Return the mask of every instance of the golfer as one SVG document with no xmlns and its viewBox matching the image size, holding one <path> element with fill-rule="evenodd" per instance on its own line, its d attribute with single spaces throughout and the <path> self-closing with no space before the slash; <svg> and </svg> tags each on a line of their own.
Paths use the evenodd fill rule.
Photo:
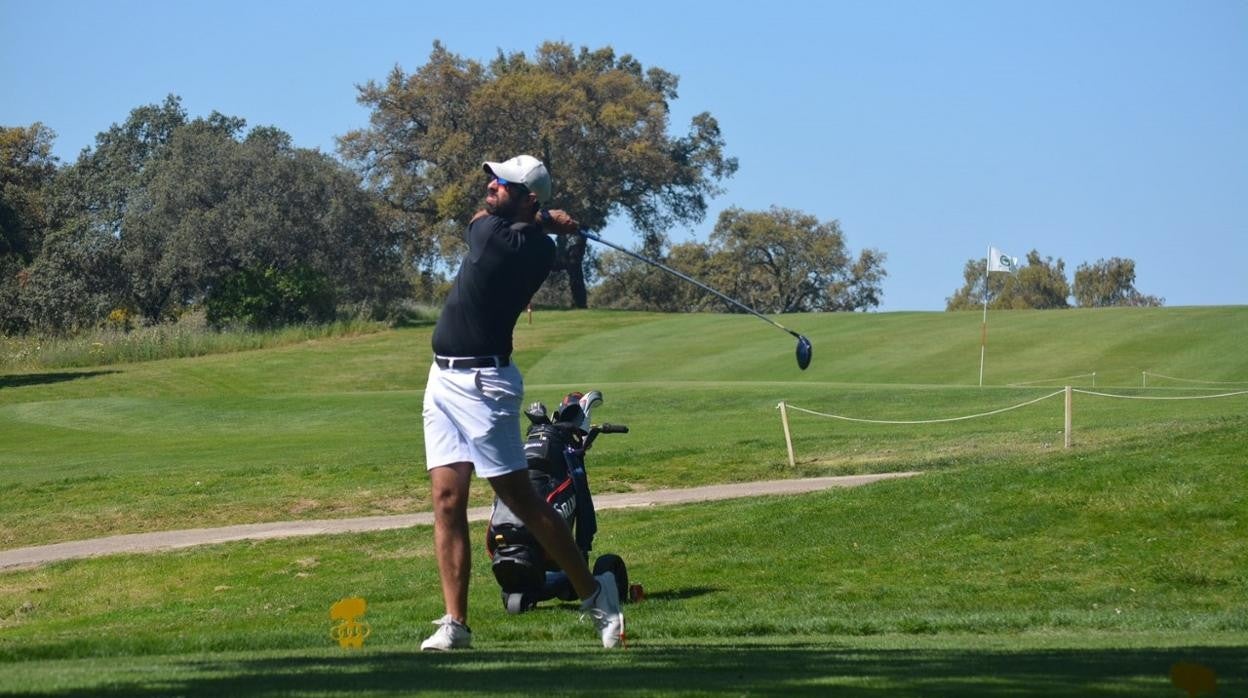
<svg viewBox="0 0 1248 698">
<path fill-rule="evenodd" d="M 472 635 L 467 623 L 470 556 L 467 510 L 471 473 L 488 481 L 499 499 L 518 516 L 568 577 L 599 630 L 604 648 L 620 646 L 625 629 L 613 574 L 592 575 L 564 520 L 536 493 L 528 477 L 519 420 L 524 389 L 522 376 L 511 360 L 513 330 L 519 316 L 552 270 L 556 245 L 545 233 L 575 234 L 580 226 L 565 211 L 540 209 L 551 197 L 552 183 L 544 163 L 522 154 L 502 163 L 484 162 L 484 170 L 489 176 L 484 210 L 474 216 L 467 229 L 468 249 L 431 338 L 435 359 L 430 369 L 423 405 L 424 438 L 434 511 L 434 539 L 446 614 L 434 623 L 438 629 L 420 645 L 423 651 L 470 648 Z"/>
</svg>

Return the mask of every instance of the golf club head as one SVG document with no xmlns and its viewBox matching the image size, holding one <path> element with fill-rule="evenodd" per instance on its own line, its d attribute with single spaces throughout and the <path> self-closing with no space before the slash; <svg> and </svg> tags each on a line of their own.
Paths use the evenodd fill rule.
<svg viewBox="0 0 1248 698">
<path fill-rule="evenodd" d="M 798 365 L 801 370 L 805 370 L 810 364 L 812 357 L 813 348 L 809 339 L 802 335 L 798 335 L 798 340 L 796 348 L 796 358 Z"/>
<path fill-rule="evenodd" d="M 548 416 L 547 408 L 542 402 L 533 402 L 525 412 L 525 414 L 532 424 L 549 424 L 550 420 Z"/>
</svg>

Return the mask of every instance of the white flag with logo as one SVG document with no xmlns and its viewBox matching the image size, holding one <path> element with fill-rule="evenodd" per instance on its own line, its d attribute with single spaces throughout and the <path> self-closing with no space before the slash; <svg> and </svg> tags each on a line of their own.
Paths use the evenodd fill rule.
<svg viewBox="0 0 1248 698">
<path fill-rule="evenodd" d="M 987 267 L 988 272 L 1016 272 L 1018 264 L 1018 258 L 1009 256 L 997 248 L 990 246 Z"/>
</svg>

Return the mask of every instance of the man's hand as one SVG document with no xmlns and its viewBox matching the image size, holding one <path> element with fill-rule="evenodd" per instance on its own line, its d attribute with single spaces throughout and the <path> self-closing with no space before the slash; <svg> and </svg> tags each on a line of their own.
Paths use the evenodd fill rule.
<svg viewBox="0 0 1248 698">
<path fill-rule="evenodd" d="M 543 210 L 539 217 L 539 221 L 545 231 L 557 234 L 568 235 L 576 234 L 580 228 L 579 223 L 566 212 L 562 210 Z"/>
</svg>

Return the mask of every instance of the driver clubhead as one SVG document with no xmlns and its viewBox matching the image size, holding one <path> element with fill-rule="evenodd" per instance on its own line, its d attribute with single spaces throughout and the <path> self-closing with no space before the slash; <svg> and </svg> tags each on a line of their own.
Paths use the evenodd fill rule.
<svg viewBox="0 0 1248 698">
<path fill-rule="evenodd" d="M 596 390 L 592 390 L 580 397 L 579 404 L 581 405 L 584 415 L 582 427 L 587 431 L 591 424 L 591 413 L 592 409 L 603 403 L 603 397 L 601 392 Z"/>
<path fill-rule="evenodd" d="M 809 339 L 804 336 L 799 335 L 796 350 L 796 358 L 798 365 L 801 370 L 805 370 L 809 365 L 812 359 L 813 347 Z"/>
</svg>

